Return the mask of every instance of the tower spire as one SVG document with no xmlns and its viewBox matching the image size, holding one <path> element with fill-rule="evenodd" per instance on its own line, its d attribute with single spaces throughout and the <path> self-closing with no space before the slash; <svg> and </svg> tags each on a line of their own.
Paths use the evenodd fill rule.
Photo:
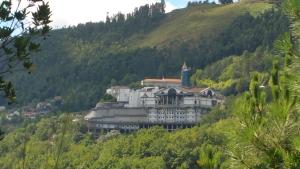
<svg viewBox="0 0 300 169">
<path fill-rule="evenodd" d="M 187 65 L 185 61 L 184 62 L 184 63 L 182 67 L 182 71 L 184 69 L 187 69 Z"/>
<path fill-rule="evenodd" d="M 188 68 L 188 67 L 186 63 L 185 61 L 182 67 L 181 76 L 181 86 L 184 87 L 190 87 L 190 70 L 192 69 Z"/>
</svg>

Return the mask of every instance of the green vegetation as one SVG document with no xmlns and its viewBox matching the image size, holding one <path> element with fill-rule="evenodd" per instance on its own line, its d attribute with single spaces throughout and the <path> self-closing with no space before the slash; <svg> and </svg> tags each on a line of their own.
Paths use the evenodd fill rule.
<svg viewBox="0 0 300 169">
<path fill-rule="evenodd" d="M 222 30 L 231 24 L 237 17 L 242 15 L 246 13 L 251 13 L 251 15 L 255 16 L 267 10 L 272 8 L 272 5 L 267 3 L 234 3 L 236 4 L 225 5 L 225 6 L 213 4 L 203 4 L 182 9 L 171 12 L 161 23 L 157 28 L 147 34 L 134 39 L 130 42 L 134 44 L 138 47 L 152 47 L 156 46 L 160 48 L 164 46 L 175 46 L 184 42 L 189 42 L 198 44 L 203 41 L 206 41 L 211 38 L 215 38 Z"/>
<path fill-rule="evenodd" d="M 87 131 L 83 121 L 72 120 L 78 116 L 64 114 L 58 117 L 45 118 L 38 122 L 8 133 L 0 143 L 0 169 L 30 168 L 34 169 L 47 168 L 63 169 L 84 168 L 98 169 L 105 168 L 122 169 L 126 168 L 173 169 L 236 169 L 244 168 L 251 169 L 298 169 L 300 165 L 300 127 L 299 116 L 300 110 L 299 91 L 300 71 L 299 38 L 300 6 L 298 0 L 285 0 L 282 6 L 291 23 L 291 28 L 287 33 L 281 34 L 280 38 L 267 50 L 264 45 L 255 51 L 245 52 L 241 56 L 233 55 L 195 72 L 192 79 L 195 84 L 200 85 L 206 81 L 223 82 L 245 80 L 242 84 L 236 85 L 237 95 L 228 97 L 224 105 L 217 107 L 204 117 L 198 126 L 188 129 L 181 129 L 170 133 L 158 127 L 141 130 L 135 133 L 105 136 L 103 132 L 98 139 L 94 139 Z M 128 83 L 143 74 L 135 74 L 130 68 L 137 67 L 146 69 L 150 68 L 136 64 L 145 61 L 139 56 L 146 53 L 150 55 L 154 51 L 160 54 L 157 50 L 147 48 L 134 51 L 123 56 L 130 58 L 137 62 L 128 62 L 127 58 L 111 54 L 109 59 L 113 59 L 117 62 L 124 63 L 117 66 L 106 60 L 106 66 L 112 71 L 121 71 L 128 70 L 126 76 L 115 77 L 113 82 L 108 78 L 108 83 Z M 155 65 L 159 63 L 150 59 L 147 63 Z M 78 75 L 86 69 L 82 68 L 77 71 Z M 111 72 L 106 72 L 108 77 L 113 77 Z M 255 24 L 251 24 L 253 28 L 257 28 Z M 245 93 L 243 88 L 248 88 Z M 268 16 L 268 12 L 263 15 Z M 155 59 L 160 59 L 161 55 Z M 211 70 L 216 70 L 213 74 Z"/>
<path fill-rule="evenodd" d="M 254 53 L 245 52 L 240 56 L 233 56 L 227 57 L 208 66 L 203 69 L 198 69 L 191 78 L 192 82 L 195 86 L 204 87 L 210 87 L 221 91 L 225 95 L 239 94 L 244 92 L 248 90 L 251 79 L 254 74 L 259 74 L 259 78 L 263 83 L 263 85 L 266 85 L 269 78 L 269 74 L 265 72 L 272 70 L 272 60 L 277 59 L 283 61 L 283 59 L 277 56 L 273 56 L 271 51 L 267 51 L 262 48 L 257 48 Z M 254 62 L 255 59 L 258 62 Z M 283 66 L 283 64 L 280 65 Z"/>
<path fill-rule="evenodd" d="M 166 168 L 170 169 L 185 168 L 205 169 L 211 168 L 299 168 L 300 163 L 299 158 L 299 110 L 296 106 L 299 102 L 289 89 L 290 80 L 285 73 L 292 64 L 287 65 L 284 69 L 280 69 L 276 62 L 272 68 L 269 86 L 272 92 L 260 87 L 261 81 L 255 74 L 250 84 L 250 91 L 241 96 L 234 98 L 237 104 L 233 104 L 231 100 L 222 107 L 217 108 L 205 117 L 199 126 L 170 133 L 160 128 L 144 129 L 132 134 L 111 136 L 110 138 L 94 140 L 90 135 L 82 122 L 69 122 L 73 117 L 63 115 L 58 118 L 43 119 L 39 123 L 29 125 L 25 128 L 9 133 L 0 144 L 0 165 L 2 169 L 21 168 L 98 168 L 112 168 L 116 169 L 127 168 L 146 168 L 157 169 Z M 289 74 L 299 78 L 299 72 Z M 267 101 L 268 95 L 272 95 L 271 101 Z"/>
<path fill-rule="evenodd" d="M 288 19 L 278 10 L 269 10 L 258 16 L 258 10 L 262 12 L 272 5 L 264 3 L 242 3 L 223 6 L 210 4 L 205 4 L 165 14 L 158 10 L 155 14 L 149 15 L 149 9 L 162 6 L 158 4 L 151 6 L 142 6 L 124 20 L 120 19 L 125 15 L 119 14 L 112 18 L 108 18 L 106 23 L 93 23 L 52 31 L 48 40 L 42 46 L 41 57 L 35 57 L 36 69 L 33 74 L 29 76 L 21 73 L 10 78 L 15 82 L 19 105 L 25 105 L 31 102 L 36 102 L 59 96 L 64 97 L 64 111 L 79 111 L 88 109 L 93 107 L 105 93 L 105 89 L 111 85 L 127 85 L 141 80 L 146 76 L 179 76 L 180 67 L 184 61 L 194 68 L 202 68 L 214 62 L 230 55 L 240 55 L 246 50 L 253 53 L 259 45 L 264 48 L 272 46 L 275 39 L 288 30 Z M 165 25 L 169 24 L 184 34 L 192 35 L 194 39 L 190 41 L 181 41 L 162 47 L 159 42 L 155 42 L 155 47 L 138 47 L 130 42 L 150 42 L 151 38 L 138 37 L 142 35 L 153 37 L 163 37 Z M 223 10 L 227 11 L 228 17 L 232 11 L 237 11 L 236 15 L 226 22 L 221 22 L 224 16 Z M 197 34 L 193 35 L 193 31 L 203 34 L 214 34 L 214 36 L 203 38 Z M 209 27 L 201 27 L 202 30 L 194 29 L 193 24 L 208 25 Z M 201 8 L 212 8 L 202 16 Z M 191 28 L 180 29 L 182 21 L 186 27 L 191 24 Z M 171 37 L 183 37 L 186 35 L 173 33 Z M 246 12 L 252 12 L 256 11 L 257 17 Z M 202 19 L 198 19 L 193 15 L 200 15 Z M 154 32 L 160 31 L 160 36 Z M 173 29 L 166 27 L 166 31 Z"/>
<path fill-rule="evenodd" d="M 62 121 L 65 116 L 58 119 L 52 118 L 43 120 L 37 124 L 28 126 L 26 130 L 22 129 L 14 132 L 6 136 L 0 144 L 1 155 L 0 156 L 0 165 L 2 169 L 23 168 L 21 167 L 25 162 L 25 168 L 54 168 L 58 154 L 60 154 L 60 159 L 58 164 L 59 168 L 113 168 L 165 168 L 200 168 L 197 166 L 211 166 L 214 161 L 218 162 L 219 166 L 226 166 L 223 152 L 226 150 L 221 146 L 227 142 L 220 127 L 231 126 L 229 121 L 219 122 L 218 125 L 211 127 L 207 125 L 190 129 L 170 133 L 160 128 L 154 128 L 147 130 L 142 130 L 136 133 L 128 135 L 120 135 L 112 137 L 105 141 L 101 140 L 93 140 L 89 134 L 82 135 L 82 131 L 87 130 L 81 127 L 80 123 L 72 123 L 65 127 Z M 64 128 L 67 128 L 68 132 L 63 134 Z M 213 153 L 213 158 L 207 152 Z M 60 143 L 63 139 L 63 145 Z"/>
<path fill-rule="evenodd" d="M 233 0 L 220 0 L 218 1 L 222 4 L 228 4 L 233 3 Z"/>
<path fill-rule="evenodd" d="M 111 95 L 107 94 L 105 94 L 101 99 L 100 101 L 103 102 L 115 102 L 118 100 L 116 98 Z"/>
<path fill-rule="evenodd" d="M 51 13 L 48 3 L 46 3 L 42 0 L 30 0 L 22 4 L 25 7 L 21 7 L 21 1 L 15 2 L 10 1 L 12 0 L 3 0 L 0 4 L 0 54 L 0 97 L 6 101 L 6 102 L 11 103 L 15 101 L 16 95 L 13 83 L 10 81 L 9 76 L 13 73 L 17 71 L 26 71 L 30 74 L 34 66 L 30 54 L 39 51 L 40 45 L 35 38 L 39 38 L 41 37 L 45 39 L 47 34 L 50 30 L 49 24 L 51 23 L 50 17 Z M 0 141 L 3 133 L 0 129 Z"/>
<path fill-rule="evenodd" d="M 0 4 L 0 42 L 1 40 L 0 51 L 0 95 L 8 99 L 9 102 L 13 102 L 16 96 L 14 88 L 12 83 L 8 77 L 14 72 L 23 70 L 31 73 L 33 66 L 32 60 L 30 56 L 31 53 L 36 52 L 40 49 L 40 45 L 37 41 L 32 39 L 41 37 L 45 38 L 47 34 L 50 30 L 49 24 L 51 23 L 50 17 L 51 13 L 48 3 L 46 3 L 42 0 L 37 1 L 35 0 L 30 0 L 22 5 L 25 7 L 21 7 L 21 1 L 15 2 L 8 0 L 3 0 Z"/>
</svg>

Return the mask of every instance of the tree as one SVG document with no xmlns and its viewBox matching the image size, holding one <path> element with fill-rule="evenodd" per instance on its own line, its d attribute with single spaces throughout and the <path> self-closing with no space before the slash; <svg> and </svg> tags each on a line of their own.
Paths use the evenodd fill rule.
<svg viewBox="0 0 300 169">
<path fill-rule="evenodd" d="M 104 23 L 109 24 L 110 24 L 111 20 L 109 16 L 109 13 L 107 11 L 106 22 Z"/>
<path fill-rule="evenodd" d="M 165 12 L 166 5 L 165 0 L 161 0 L 161 6 L 162 10 L 161 8 L 162 13 L 166 13 Z"/>
<path fill-rule="evenodd" d="M 0 140 L 2 140 L 4 135 L 4 132 L 0 130 Z"/>
<path fill-rule="evenodd" d="M 15 1 L 7 0 L 3 0 L 0 5 L 0 42 L 1 40 L 0 49 L 0 89 L 7 98 L 11 102 L 15 100 L 15 93 L 13 85 L 10 81 L 4 80 L 12 73 L 16 71 L 28 71 L 30 74 L 34 66 L 30 54 L 34 52 L 38 52 L 40 48 L 39 39 L 38 37 L 42 37 L 45 39 L 47 34 L 51 29 L 49 25 L 51 22 L 50 18 L 51 14 L 48 2 L 46 3 L 42 0 L 29 0 L 27 1 L 23 0 Z"/>
<path fill-rule="evenodd" d="M 109 94 L 105 94 L 100 101 L 103 102 L 116 102 L 117 100 L 115 97 Z"/>
<path fill-rule="evenodd" d="M 229 4 L 233 3 L 233 0 L 220 0 L 218 1 L 222 4 Z"/>
<path fill-rule="evenodd" d="M 269 86 L 272 92 L 272 101 L 267 103 L 267 93 L 264 88 L 261 87 L 257 76 L 254 76 L 250 84 L 249 91 L 245 96 L 243 100 L 238 102 L 240 106 L 238 110 L 238 115 L 240 122 L 240 126 L 237 130 L 238 136 L 236 143 L 236 147 L 233 148 L 233 160 L 248 168 L 299 168 L 300 162 L 297 157 L 299 156 L 298 145 L 293 144 L 298 143 L 300 126 L 298 125 L 299 121 L 298 122 L 299 115 L 295 109 L 295 105 L 297 101 L 297 97 L 292 95 L 288 83 L 288 78 L 284 72 L 280 72 L 279 69 L 278 63 L 275 62 L 271 74 L 270 82 Z"/>
<path fill-rule="evenodd" d="M 206 144 L 204 143 L 201 147 L 200 152 L 200 156 L 198 161 L 197 162 L 197 163 L 201 169 L 212 169 L 221 168 L 222 163 L 224 158 L 222 152 L 219 150 L 218 150 L 217 146 L 209 145 L 211 144 Z"/>
<path fill-rule="evenodd" d="M 240 122 L 240 128 L 238 131 L 238 138 L 233 159 L 247 168 L 300 168 L 300 162 L 299 158 L 300 154 L 300 141 L 299 132 L 300 128 L 299 121 L 300 114 L 299 105 L 299 83 L 300 79 L 299 72 L 299 41 L 300 37 L 298 33 L 300 16 L 299 15 L 300 8 L 298 0 L 285 0 L 283 4 L 283 8 L 290 18 L 291 24 L 291 34 L 287 33 L 279 40 L 275 44 L 276 53 L 285 57 L 285 66 L 281 71 L 277 62 L 275 62 L 271 73 L 269 84 L 272 95 L 270 102 L 266 102 L 267 92 L 259 86 L 258 78 L 254 77 L 250 85 L 250 92 L 246 94 L 244 101 L 240 101 L 241 109 L 238 110 L 238 115 Z"/>
</svg>

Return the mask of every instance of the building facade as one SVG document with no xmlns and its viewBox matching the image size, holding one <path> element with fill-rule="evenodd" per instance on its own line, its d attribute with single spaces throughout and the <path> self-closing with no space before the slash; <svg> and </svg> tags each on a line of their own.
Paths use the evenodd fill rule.
<svg viewBox="0 0 300 169">
<path fill-rule="evenodd" d="M 160 89 L 156 87 L 153 88 L 147 87 L 137 90 L 132 90 L 129 94 L 128 102 L 104 103 L 100 103 L 84 118 L 88 123 L 88 127 L 91 131 L 108 130 L 116 129 L 118 130 L 127 131 L 136 130 L 140 128 L 150 127 L 156 125 L 160 125 L 166 127 L 169 131 L 180 127 L 189 127 L 198 123 L 201 119 L 202 115 L 207 113 L 213 107 L 219 104 L 222 104 L 223 99 L 209 88 L 203 89 L 196 88 L 198 89 L 162 88 Z"/>
</svg>

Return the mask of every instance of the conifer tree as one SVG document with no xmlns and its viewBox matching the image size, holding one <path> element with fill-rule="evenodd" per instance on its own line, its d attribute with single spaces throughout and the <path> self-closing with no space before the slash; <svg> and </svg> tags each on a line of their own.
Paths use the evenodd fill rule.
<svg viewBox="0 0 300 169">
<path fill-rule="evenodd" d="M 266 103 L 267 93 L 264 88 L 260 87 L 260 83 L 256 75 L 254 76 L 250 84 L 249 92 L 244 95 L 244 100 L 239 102 L 240 107 L 237 111 L 238 117 L 240 121 L 240 129 L 238 129 L 238 134 L 235 150 L 233 157 L 234 161 L 250 168 L 279 168 L 283 166 L 286 168 L 300 167 L 299 161 L 293 161 L 299 154 L 296 147 L 293 146 L 292 142 L 298 138 L 300 127 L 297 121 L 299 116 L 295 108 L 297 97 L 292 95 L 291 96 L 291 91 L 286 84 L 288 79 L 283 71 L 279 72 L 279 67 L 277 62 L 275 62 L 271 74 L 269 85 L 272 92 L 272 102 Z"/>
<path fill-rule="evenodd" d="M 165 13 L 165 11 L 166 5 L 165 0 L 161 0 L 161 12 L 164 13 Z"/>
<path fill-rule="evenodd" d="M 222 4 L 228 4 L 233 3 L 233 0 L 220 0 L 218 1 Z"/>
<path fill-rule="evenodd" d="M 247 168 L 300 168 L 300 141 L 299 132 L 300 128 L 299 119 L 299 107 L 295 106 L 300 103 L 298 98 L 299 88 L 299 84 L 295 84 L 299 79 L 299 71 L 298 41 L 297 30 L 299 26 L 295 23 L 299 21 L 299 12 L 300 7 L 295 0 L 285 0 L 284 5 L 285 9 L 289 15 L 294 26 L 291 31 L 293 35 L 286 34 L 274 44 L 278 54 L 285 57 L 284 69 L 280 69 L 278 61 L 274 62 L 268 87 L 271 91 L 271 101 L 266 103 L 267 90 L 264 88 L 260 88 L 258 78 L 254 76 L 250 85 L 249 91 L 245 96 L 243 101 L 239 101 L 239 107 L 237 110 L 237 114 L 240 121 L 240 128 L 237 133 L 236 145 L 232 149 L 232 159 L 237 165 L 241 165 Z M 290 14 L 297 11 L 294 16 Z"/>
</svg>

